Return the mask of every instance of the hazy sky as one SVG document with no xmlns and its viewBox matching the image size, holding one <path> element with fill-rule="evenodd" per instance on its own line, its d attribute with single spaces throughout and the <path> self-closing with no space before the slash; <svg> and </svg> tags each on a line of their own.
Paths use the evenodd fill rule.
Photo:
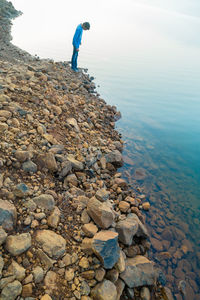
<svg viewBox="0 0 200 300">
<path fill-rule="evenodd" d="M 200 45 L 200 18 L 192 17 L 196 11 L 200 13 L 199 5 L 196 0 L 187 1 L 183 0 L 144 0 L 79 0 L 75 1 L 59 0 L 11 0 L 15 7 L 23 12 L 23 15 L 15 20 L 13 28 L 14 43 L 33 54 L 64 59 L 66 52 L 66 57 L 71 55 L 72 39 L 76 26 L 82 22 L 89 21 L 91 25 L 91 30 L 83 34 L 83 45 L 81 51 L 88 48 L 91 53 L 97 52 L 103 53 L 106 60 L 106 52 L 111 51 L 117 53 L 122 52 L 127 46 L 129 50 L 134 49 L 134 51 L 144 51 L 148 49 L 149 53 L 160 45 L 170 44 L 171 41 L 181 44 L 186 44 L 191 47 L 195 47 Z"/>
</svg>

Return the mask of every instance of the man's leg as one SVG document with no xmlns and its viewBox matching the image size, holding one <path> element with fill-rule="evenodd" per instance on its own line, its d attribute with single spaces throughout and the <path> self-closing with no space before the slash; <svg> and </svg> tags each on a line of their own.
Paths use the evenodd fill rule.
<svg viewBox="0 0 200 300">
<path fill-rule="evenodd" d="M 77 70 L 77 65 L 78 51 L 77 52 L 75 46 L 73 49 L 73 53 L 71 63 L 71 67 L 73 70 Z"/>
</svg>

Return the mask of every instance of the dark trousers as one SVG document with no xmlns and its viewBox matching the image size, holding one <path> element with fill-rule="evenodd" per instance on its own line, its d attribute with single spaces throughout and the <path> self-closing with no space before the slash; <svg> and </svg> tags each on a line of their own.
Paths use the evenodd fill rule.
<svg viewBox="0 0 200 300">
<path fill-rule="evenodd" d="M 73 69 L 77 69 L 77 65 L 78 51 L 77 52 L 75 47 L 73 47 L 73 53 L 71 63 L 71 68 Z"/>
</svg>

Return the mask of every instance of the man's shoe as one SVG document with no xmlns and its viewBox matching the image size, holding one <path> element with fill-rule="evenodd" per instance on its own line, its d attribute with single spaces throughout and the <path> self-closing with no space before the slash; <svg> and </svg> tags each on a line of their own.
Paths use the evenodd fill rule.
<svg viewBox="0 0 200 300">
<path fill-rule="evenodd" d="M 70 68 L 75 72 L 79 72 L 79 69 L 77 68 Z"/>
</svg>

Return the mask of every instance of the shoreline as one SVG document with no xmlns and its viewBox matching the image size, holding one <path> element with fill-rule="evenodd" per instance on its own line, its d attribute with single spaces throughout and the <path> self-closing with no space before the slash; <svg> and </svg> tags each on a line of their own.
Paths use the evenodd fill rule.
<svg viewBox="0 0 200 300">
<path fill-rule="evenodd" d="M 115 107 L 109 105 L 95 93 L 95 87 L 89 76 L 82 73 L 74 74 L 68 63 L 37 59 L 3 39 L 1 44 L 0 103 L 0 132 L 1 136 L 0 149 L 0 216 L 1 224 L 0 232 L 2 237 L 0 263 L 2 276 L 0 282 L 2 300 L 15 291 L 16 298 L 20 294 L 23 300 L 29 297 L 33 299 L 110 299 L 161 299 L 165 294 L 166 299 L 173 299 L 170 290 L 156 284 L 158 273 L 146 256 L 149 248 L 148 235 L 140 208 L 143 197 L 130 189 L 117 170 L 123 163 L 122 152 L 123 142 L 119 133 L 114 129 L 115 123 L 120 116 Z M 137 272 L 137 281 L 134 276 Z M 8 22 L 8 28 L 12 25 Z"/>
</svg>

